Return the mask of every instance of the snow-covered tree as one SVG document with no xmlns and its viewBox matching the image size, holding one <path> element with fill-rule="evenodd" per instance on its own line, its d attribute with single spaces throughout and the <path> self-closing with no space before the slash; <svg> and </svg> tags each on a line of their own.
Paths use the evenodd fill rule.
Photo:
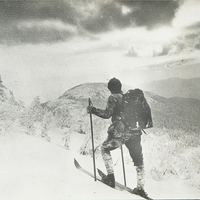
<svg viewBox="0 0 200 200">
<path fill-rule="evenodd" d="M 3 129 L 4 134 L 5 134 L 14 122 L 15 122 L 19 115 L 19 111 L 18 107 L 11 105 L 7 103 L 1 103 L 0 106 L 0 126 L 4 128 Z"/>
<path fill-rule="evenodd" d="M 65 149 L 69 150 L 70 148 L 70 141 L 71 137 L 70 139 L 71 135 L 71 131 L 69 128 L 69 130 L 65 132 L 65 137 L 62 138 L 62 140 L 64 143 L 64 145 Z"/>
<path fill-rule="evenodd" d="M 70 127 L 72 123 L 71 122 L 70 118 L 70 114 L 67 108 L 65 107 L 59 107 L 55 110 L 54 114 L 55 112 L 55 122 L 57 127 L 61 127 L 62 128 L 66 127 Z"/>
<path fill-rule="evenodd" d="M 53 119 L 53 114 L 46 109 L 44 109 L 44 113 L 43 118 L 41 122 L 41 133 L 42 131 L 41 136 L 42 137 L 46 138 L 46 140 L 50 142 L 51 140 L 51 139 L 48 134 L 48 132 L 51 126 L 51 123 Z"/>
<path fill-rule="evenodd" d="M 37 96 L 28 108 L 24 110 L 24 111 L 21 116 L 20 121 L 21 125 L 26 128 L 26 133 L 31 135 L 35 134 L 36 127 L 36 123 L 42 121 L 44 113 L 43 109 L 40 103 L 40 99 L 39 96 Z"/>
</svg>

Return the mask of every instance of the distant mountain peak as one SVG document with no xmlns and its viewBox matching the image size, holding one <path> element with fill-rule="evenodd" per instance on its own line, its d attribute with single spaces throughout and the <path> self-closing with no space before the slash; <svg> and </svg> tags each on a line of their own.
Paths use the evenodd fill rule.
<svg viewBox="0 0 200 200">
<path fill-rule="evenodd" d="M 72 99 L 81 99 L 94 98 L 98 98 L 103 99 L 107 98 L 110 93 L 108 89 L 107 88 L 107 84 L 105 83 L 85 83 L 76 86 L 68 90 L 61 96 L 58 98 L 61 99 L 65 98 Z"/>
<path fill-rule="evenodd" d="M 57 99 L 53 101 L 49 101 L 43 106 L 48 108 L 48 110 L 52 112 L 55 117 L 55 123 L 62 124 L 62 127 L 69 127 L 74 130 L 78 130 L 80 133 L 84 133 L 88 132 L 88 115 L 86 111 L 88 104 L 88 98 L 90 98 L 95 108 L 105 109 L 110 92 L 107 88 L 107 83 L 85 83 L 76 86 L 68 90 L 61 96 Z M 196 127 L 200 128 L 199 121 L 199 116 L 200 110 L 199 101 L 191 99 L 175 98 L 166 98 L 162 96 L 148 90 L 144 90 L 145 96 L 150 106 L 152 113 L 153 122 L 155 128 L 162 128 L 186 130 L 196 130 Z M 94 126 L 96 130 L 96 134 L 103 135 L 101 134 L 106 133 L 106 129 L 110 122 L 109 120 L 103 120 L 99 118 L 94 117 Z M 165 91 L 168 91 L 168 86 L 171 90 L 175 89 L 169 83 Z M 174 79 L 175 81 L 178 79 Z M 191 127 L 191 123 L 193 126 Z"/>
</svg>

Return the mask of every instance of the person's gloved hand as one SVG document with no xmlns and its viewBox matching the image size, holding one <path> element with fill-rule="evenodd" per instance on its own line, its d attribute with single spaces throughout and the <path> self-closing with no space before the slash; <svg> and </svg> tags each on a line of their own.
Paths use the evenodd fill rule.
<svg viewBox="0 0 200 200">
<path fill-rule="evenodd" d="M 93 105 L 91 105 L 87 107 L 87 113 L 90 114 L 90 113 L 94 114 L 96 110 L 95 106 L 94 108 Z"/>
<path fill-rule="evenodd" d="M 89 105 L 87 108 L 87 113 L 89 113 L 87 114 L 92 113 L 93 105 Z"/>
</svg>

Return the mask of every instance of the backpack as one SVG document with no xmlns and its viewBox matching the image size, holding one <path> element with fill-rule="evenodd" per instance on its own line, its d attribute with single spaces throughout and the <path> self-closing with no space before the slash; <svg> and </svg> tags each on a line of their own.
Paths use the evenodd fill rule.
<svg viewBox="0 0 200 200">
<path fill-rule="evenodd" d="M 133 89 L 135 90 L 128 90 L 128 92 L 123 95 L 122 102 L 122 106 L 121 117 L 123 122 L 124 122 L 126 129 L 133 130 L 140 130 L 149 128 L 153 127 L 153 124 L 151 114 L 151 110 L 144 96 L 144 94 L 142 90 L 138 89 Z"/>
</svg>

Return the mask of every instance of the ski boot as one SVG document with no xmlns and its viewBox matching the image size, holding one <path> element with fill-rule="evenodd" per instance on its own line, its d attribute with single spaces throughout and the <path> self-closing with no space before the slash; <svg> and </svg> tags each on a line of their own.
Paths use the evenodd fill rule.
<svg viewBox="0 0 200 200">
<path fill-rule="evenodd" d="M 115 179 L 114 174 L 108 174 L 108 175 L 103 177 L 102 180 L 102 182 L 113 188 L 115 187 Z"/>
<path fill-rule="evenodd" d="M 132 192 L 133 194 L 138 195 L 146 199 L 152 199 L 148 197 L 148 194 L 143 190 L 145 189 L 142 189 L 134 188 Z"/>
</svg>

